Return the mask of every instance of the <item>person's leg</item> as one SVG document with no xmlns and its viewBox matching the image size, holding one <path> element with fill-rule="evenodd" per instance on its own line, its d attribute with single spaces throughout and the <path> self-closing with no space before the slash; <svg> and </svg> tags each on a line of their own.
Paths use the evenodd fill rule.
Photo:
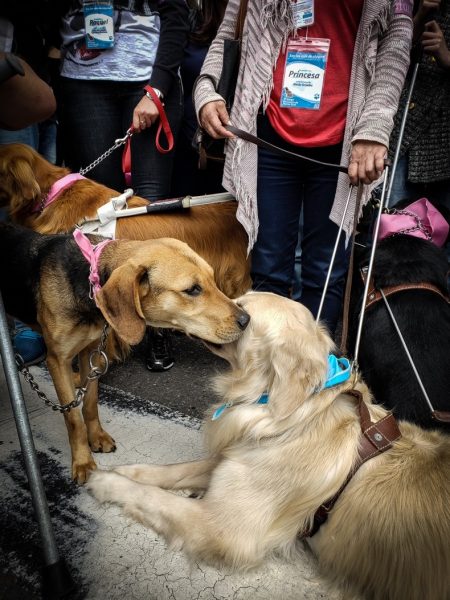
<svg viewBox="0 0 450 600">
<path fill-rule="evenodd" d="M 273 292 L 286 297 L 291 295 L 294 271 L 295 251 L 298 242 L 299 220 L 302 199 L 301 164 L 279 156 L 263 148 L 258 148 L 258 211 L 259 227 L 257 239 L 252 251 L 251 275 L 254 290 Z M 276 135 L 266 118 L 261 118 L 258 133 L 263 139 L 280 146 L 292 148 Z"/>
<path fill-rule="evenodd" d="M 43 336 L 18 320 L 15 319 L 11 321 L 10 335 L 12 339 L 14 352 L 21 356 L 24 366 L 29 366 L 43 361 L 46 355 L 46 348 Z M 0 144 L 20 143 L 27 144 L 37 151 L 39 150 L 39 131 L 37 123 L 20 130 L 12 131 L 0 129 Z M 6 209 L 0 209 L 0 221 L 4 221 L 8 220 L 8 214 Z"/>
<path fill-rule="evenodd" d="M 61 115 L 64 131 L 64 162 L 71 170 L 76 172 L 90 164 L 112 146 L 117 138 L 124 136 L 129 125 L 124 129 L 120 96 L 121 91 L 124 85 L 120 82 L 76 80 L 61 77 L 60 88 L 62 100 Z M 122 172 L 121 163 L 122 154 L 121 149 L 117 149 L 97 166 L 89 172 L 89 177 L 121 193 L 126 186 Z"/>
<path fill-rule="evenodd" d="M 303 210 L 302 263 L 302 285 L 301 302 L 316 316 L 319 307 L 334 247 L 339 229 L 329 218 L 335 195 L 338 175 L 338 169 L 313 165 L 308 168 L 309 175 L 305 187 L 305 196 Z M 332 335 L 333 334 L 341 314 L 343 289 L 348 266 L 348 252 L 345 248 L 345 235 L 342 231 L 340 241 L 321 316 L 321 320 L 326 323 Z M 306 149 L 308 155 L 322 161 L 335 164 L 339 163 L 341 151 L 340 145 L 327 148 Z"/>
<path fill-rule="evenodd" d="M 39 130 L 37 124 L 33 124 L 23 129 L 13 131 L 2 129 L 0 129 L 0 144 L 22 143 L 30 146 L 38 152 L 39 146 Z"/>
<path fill-rule="evenodd" d="M 170 197 L 174 154 L 174 150 L 165 154 L 159 152 L 156 146 L 156 137 L 159 121 L 153 126 L 138 134 L 133 135 L 131 142 L 132 172 L 132 181 L 131 185 L 136 194 L 150 200 L 158 200 Z M 182 94 L 180 82 L 178 80 L 173 83 L 171 90 L 164 102 L 164 108 L 176 143 L 181 122 L 183 108 L 182 103 Z M 134 108 L 143 96 L 143 83 L 131 85 L 124 97 L 124 112 L 125 124 L 131 119 Z M 166 148 L 168 143 L 163 130 L 159 139 L 161 147 Z"/>
<path fill-rule="evenodd" d="M 57 122 L 56 115 L 38 124 L 39 126 L 39 153 L 51 163 L 56 165 L 57 155 L 56 141 L 57 137 Z"/>
<path fill-rule="evenodd" d="M 420 190 L 418 186 L 408 181 L 408 156 L 407 154 L 399 158 L 392 182 L 392 186 L 387 205 L 389 208 L 393 207 L 398 203 L 403 200 L 409 199 L 413 201 L 419 198 Z"/>
</svg>

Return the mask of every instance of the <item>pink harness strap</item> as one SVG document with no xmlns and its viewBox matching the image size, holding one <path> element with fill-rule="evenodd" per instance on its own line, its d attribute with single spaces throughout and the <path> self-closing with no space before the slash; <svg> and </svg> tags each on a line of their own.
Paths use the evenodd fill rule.
<svg viewBox="0 0 450 600">
<path fill-rule="evenodd" d="M 62 191 L 70 186 L 77 181 L 83 179 L 87 179 L 79 173 L 72 173 L 63 177 L 55 182 L 51 187 L 43 203 L 39 202 L 33 209 L 33 213 L 40 212 L 52 203 Z"/>
<path fill-rule="evenodd" d="M 90 297 L 95 299 L 97 292 L 101 289 L 99 272 L 98 271 L 99 261 L 101 253 L 105 246 L 113 240 L 105 240 L 96 245 L 92 245 L 90 241 L 84 233 L 79 229 L 74 229 L 73 236 L 78 246 L 86 259 L 90 264 L 90 271 L 89 280 L 91 287 Z"/>
</svg>

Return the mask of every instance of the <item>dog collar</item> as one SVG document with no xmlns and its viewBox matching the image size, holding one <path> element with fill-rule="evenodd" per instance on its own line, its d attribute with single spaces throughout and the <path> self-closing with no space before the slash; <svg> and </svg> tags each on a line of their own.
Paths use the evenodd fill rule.
<svg viewBox="0 0 450 600">
<path fill-rule="evenodd" d="M 233 404 L 232 402 L 227 402 L 218 407 L 214 412 L 211 418 L 213 421 L 218 419 L 228 407 L 229 408 L 234 405 Z M 253 403 L 255 404 L 267 404 L 269 400 L 268 393 L 263 393 L 258 400 Z"/>
<path fill-rule="evenodd" d="M 332 354 L 328 355 L 328 367 L 327 378 L 324 384 L 320 390 L 329 388 L 343 383 L 349 379 L 351 375 L 351 365 L 349 360 L 344 357 L 339 358 Z"/>
<path fill-rule="evenodd" d="M 349 360 L 344 357 L 339 358 L 332 354 L 328 355 L 328 365 L 327 378 L 323 386 L 315 390 L 315 394 L 323 390 L 343 383 L 349 379 L 351 375 L 351 365 Z M 213 421 L 218 419 L 226 409 L 234 405 L 232 402 L 227 402 L 219 406 L 214 412 L 211 418 Z M 269 401 L 269 397 L 267 393 L 263 393 L 260 397 L 254 404 L 267 404 Z"/>
<path fill-rule="evenodd" d="M 90 297 L 95 299 L 96 293 L 101 289 L 100 280 L 100 276 L 98 270 L 100 255 L 105 246 L 113 240 L 105 240 L 96 245 L 92 245 L 90 241 L 84 233 L 79 229 L 74 229 L 73 236 L 75 241 L 86 259 L 90 264 L 90 271 L 89 280 L 91 288 L 90 293 Z"/>
<path fill-rule="evenodd" d="M 35 205 L 33 212 L 41 212 L 55 200 L 60 193 L 64 190 L 69 187 L 78 180 L 85 179 L 85 177 L 78 173 L 72 173 L 63 177 L 55 182 L 51 187 L 49 191 L 42 201 Z"/>
</svg>

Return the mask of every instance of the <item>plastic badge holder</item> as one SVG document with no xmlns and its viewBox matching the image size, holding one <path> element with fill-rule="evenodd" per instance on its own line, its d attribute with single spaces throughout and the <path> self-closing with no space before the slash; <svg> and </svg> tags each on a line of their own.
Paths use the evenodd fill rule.
<svg viewBox="0 0 450 600">
<path fill-rule="evenodd" d="M 300 37 L 292 39 L 288 44 L 280 105 L 283 108 L 309 109 L 316 110 L 320 108 L 330 43 L 329 39 Z"/>
</svg>

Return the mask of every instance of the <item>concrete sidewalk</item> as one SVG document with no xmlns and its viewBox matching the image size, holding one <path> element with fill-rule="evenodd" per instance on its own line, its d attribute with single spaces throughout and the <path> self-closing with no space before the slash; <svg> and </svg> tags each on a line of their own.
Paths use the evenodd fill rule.
<svg viewBox="0 0 450 600">
<path fill-rule="evenodd" d="M 25 382 L 23 388 L 48 499 L 58 547 L 79 587 L 70 598 L 94 600 L 267 600 L 321 599 L 336 600 L 341 596 L 331 591 L 317 575 L 314 558 L 306 550 L 293 565 L 280 560 L 269 560 L 261 567 L 248 573 L 231 573 L 219 571 L 201 564 L 189 564 L 182 553 L 172 551 L 154 532 L 128 520 L 113 506 L 99 506 L 83 487 L 73 484 L 70 479 L 70 453 L 63 416 L 48 409 Z M 203 454 L 200 421 L 106 385 L 101 385 L 100 409 L 103 426 L 115 439 L 118 447 L 115 454 L 95 454 L 98 466 L 105 467 L 136 462 L 168 463 L 196 459 Z M 41 543 L 34 518 L 13 417 L 3 372 L 0 368 L 0 495 L 3 508 L 0 519 L 0 589 L 4 582 L 13 582 L 21 590 L 16 597 L 24 600 L 39 598 L 40 591 Z M 52 399 L 57 400 L 48 373 L 44 367 L 31 367 L 31 371 L 41 389 Z M 15 594 L 3 595 L 0 591 L 0 598 L 14 600 Z"/>
</svg>

